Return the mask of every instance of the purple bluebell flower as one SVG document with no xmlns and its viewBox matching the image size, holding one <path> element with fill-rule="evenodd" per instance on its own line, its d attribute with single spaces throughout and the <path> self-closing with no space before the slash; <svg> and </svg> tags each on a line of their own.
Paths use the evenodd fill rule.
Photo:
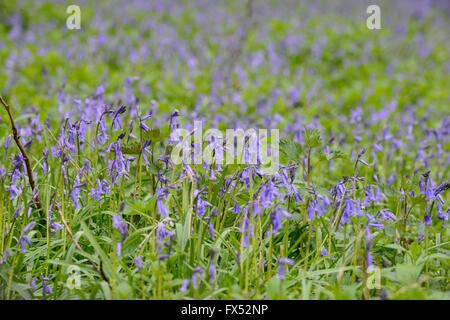
<svg viewBox="0 0 450 320">
<path fill-rule="evenodd" d="M 237 214 L 241 212 L 239 204 L 238 204 L 236 200 L 233 210 L 233 213 L 236 214 Z"/>
<path fill-rule="evenodd" d="M 380 216 L 386 221 L 397 221 L 397 219 L 394 214 L 385 209 L 383 209 L 379 211 Z"/>
<path fill-rule="evenodd" d="M 158 258 L 159 261 L 165 260 L 169 258 L 171 256 L 168 254 L 161 254 Z"/>
<path fill-rule="evenodd" d="M 81 209 L 81 205 L 78 200 L 80 197 L 80 189 L 85 186 L 86 186 L 86 183 L 80 184 L 79 176 L 77 175 L 74 180 L 74 186 L 73 186 L 71 194 L 73 203 L 76 210 L 77 210 Z"/>
<path fill-rule="evenodd" d="M 180 292 L 186 292 L 188 288 L 189 283 L 189 279 L 185 279 L 183 282 L 182 286 L 180 288 Z"/>
<path fill-rule="evenodd" d="M 21 251 L 22 253 L 26 253 L 25 244 L 25 243 L 29 246 L 31 246 L 31 243 L 28 237 L 29 236 L 24 235 L 20 238 L 19 243 L 20 241 Z"/>
<path fill-rule="evenodd" d="M 7 247 L 3 253 L 2 258 L 0 260 L 0 265 L 3 265 L 8 259 L 10 255 L 10 252 Z"/>
<path fill-rule="evenodd" d="M 48 163 L 49 151 L 46 145 L 45 148 L 43 152 L 44 159 L 43 168 L 43 174 L 46 175 L 48 171 Z"/>
<path fill-rule="evenodd" d="M 23 232 L 24 234 L 29 232 L 30 231 L 35 227 L 36 223 L 37 222 L 32 221 L 34 222 L 31 222 L 24 227 Z"/>
<path fill-rule="evenodd" d="M 36 290 L 36 279 L 33 277 L 32 276 L 31 282 L 29 284 L 31 293 L 29 293 L 29 296 L 32 297 L 32 295 Z"/>
<path fill-rule="evenodd" d="M 214 226 L 210 221 L 209 226 L 209 231 L 211 239 L 212 240 L 214 240 Z"/>
<path fill-rule="evenodd" d="M 258 215 L 262 217 L 263 213 L 258 203 L 258 200 L 254 200 L 253 203 L 253 217 L 256 217 Z"/>
<path fill-rule="evenodd" d="M 374 268 L 373 259 L 371 252 L 368 250 L 366 253 L 366 257 L 367 267 L 368 267 L 367 271 L 370 273 L 372 272 Z"/>
<path fill-rule="evenodd" d="M 11 137 L 9 134 L 6 138 L 4 146 L 5 153 L 7 153 L 11 139 Z"/>
<path fill-rule="evenodd" d="M 417 241 L 419 245 L 424 239 L 425 241 L 425 235 L 421 234 L 418 234 Z"/>
<path fill-rule="evenodd" d="M 138 269 L 139 270 L 141 271 L 143 266 L 142 262 L 143 264 L 142 257 L 140 256 L 135 256 L 133 260 L 133 262 Z"/>
<path fill-rule="evenodd" d="M 203 217 L 203 216 L 206 212 L 206 207 L 208 206 L 212 207 L 212 204 L 204 200 L 199 196 L 197 200 L 197 214 L 199 217 Z"/>
<path fill-rule="evenodd" d="M 432 222 L 430 217 L 428 213 L 425 213 L 424 218 L 424 222 L 423 222 L 425 226 L 427 226 L 431 225 L 431 221 Z"/>
<path fill-rule="evenodd" d="M 296 203 L 296 204 L 300 204 L 304 201 L 303 200 L 300 193 L 297 189 L 298 188 L 293 187 L 294 196 Z"/>
<path fill-rule="evenodd" d="M 145 123 L 141 122 L 140 123 L 140 128 L 146 132 L 150 131 L 150 129 Z"/>
<path fill-rule="evenodd" d="M 165 200 L 167 198 L 167 194 L 168 194 L 166 189 L 157 189 L 157 199 L 156 201 L 158 212 L 160 215 L 167 216 L 169 212 L 165 206 L 164 202 L 162 201 Z"/>
<path fill-rule="evenodd" d="M 280 195 L 280 192 L 279 194 L 278 189 L 270 179 L 269 182 L 261 188 L 260 195 L 261 203 L 263 207 L 264 208 L 268 208 L 272 205 L 274 200 L 278 197 L 279 199 Z"/>
<path fill-rule="evenodd" d="M 205 272 L 203 268 L 201 267 L 196 267 L 193 271 L 192 273 L 191 282 L 194 288 L 195 289 L 197 290 L 198 289 L 197 276 L 199 274 L 203 274 Z"/>
<path fill-rule="evenodd" d="M 276 206 L 278 207 L 270 213 L 270 218 L 272 225 L 274 235 L 275 234 L 277 234 L 282 227 L 281 214 L 281 208 L 280 206 Z"/>
<path fill-rule="evenodd" d="M 145 140 L 142 147 L 142 151 L 141 154 L 144 160 L 144 165 L 148 165 L 151 163 L 148 160 L 147 155 L 151 156 L 152 154 L 152 152 L 148 150 L 148 148 L 151 144 L 151 140 Z"/>
<path fill-rule="evenodd" d="M 278 277 L 281 279 L 285 279 L 285 266 L 286 264 L 290 265 L 294 265 L 294 261 L 288 258 L 281 258 L 278 260 L 279 266 Z"/>
<path fill-rule="evenodd" d="M 123 129 L 122 125 L 122 121 L 120 115 L 126 112 L 126 107 L 122 105 L 116 110 L 113 116 L 113 120 L 112 123 L 114 130 L 115 131 L 117 131 L 120 127 L 121 131 Z"/>
<path fill-rule="evenodd" d="M 211 263 L 209 269 L 209 277 L 211 282 L 213 282 L 215 280 L 216 268 L 215 264 L 213 263 Z"/>
<path fill-rule="evenodd" d="M 123 220 L 119 214 L 114 216 L 113 217 L 113 221 L 112 225 L 115 229 L 119 230 L 121 235 L 121 239 L 117 244 L 117 254 L 119 258 L 121 256 L 122 246 L 124 241 L 125 241 L 127 234 L 128 225 L 127 225 L 126 221 Z"/>
<path fill-rule="evenodd" d="M 51 288 L 47 283 L 50 279 L 51 278 L 45 277 L 42 280 L 42 295 L 44 296 L 47 294 L 45 293 L 52 294 L 53 292 Z"/>
<path fill-rule="evenodd" d="M 90 196 L 94 199 L 96 200 L 100 200 L 101 198 L 102 193 L 103 195 L 103 190 L 102 185 L 99 178 L 98 180 L 97 178 L 96 184 L 97 188 L 93 187 L 91 190 Z"/>
</svg>

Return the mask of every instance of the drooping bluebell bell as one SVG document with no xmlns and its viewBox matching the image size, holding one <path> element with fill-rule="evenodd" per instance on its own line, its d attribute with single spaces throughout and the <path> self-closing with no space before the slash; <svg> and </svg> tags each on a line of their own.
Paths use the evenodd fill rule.
<svg viewBox="0 0 450 320">
<path fill-rule="evenodd" d="M 164 222 L 160 221 L 157 225 L 156 233 L 157 239 L 157 250 L 160 254 L 163 248 L 163 244 L 166 244 L 167 247 L 170 247 L 170 245 L 167 245 L 168 240 L 170 242 L 173 237 L 173 233 L 167 229 L 166 224 L 165 226 Z"/>
<path fill-rule="evenodd" d="M 186 292 L 188 288 L 189 283 L 189 279 L 184 279 L 182 286 L 180 288 L 180 292 Z"/>
<path fill-rule="evenodd" d="M 262 217 L 263 213 L 263 212 L 260 207 L 257 199 L 256 198 L 253 202 L 253 216 L 254 218 L 259 215 L 260 216 Z"/>
<path fill-rule="evenodd" d="M 106 142 L 109 138 L 107 131 L 105 119 L 101 119 L 99 123 L 98 122 L 99 133 L 97 136 L 97 144 L 104 145 Z"/>
<path fill-rule="evenodd" d="M 278 197 L 279 199 L 280 195 L 278 189 L 272 181 L 273 180 L 269 180 L 267 184 L 266 184 L 261 188 L 260 195 L 261 203 L 263 207 L 264 208 L 268 208 L 272 205 L 274 200 Z"/>
<path fill-rule="evenodd" d="M 208 224 L 209 230 L 209 231 L 211 239 L 212 240 L 214 241 L 214 226 L 211 222 Z"/>
<path fill-rule="evenodd" d="M 100 200 L 103 193 L 102 186 L 100 181 L 101 180 L 97 178 L 96 183 L 96 187 L 98 188 L 92 187 L 90 195 L 93 199 L 98 200 Z"/>
<path fill-rule="evenodd" d="M 168 157 L 166 157 L 162 155 L 158 158 L 163 162 L 163 168 L 166 169 L 167 169 L 174 165 L 170 158 Z"/>
<path fill-rule="evenodd" d="M 44 296 L 47 294 L 45 293 L 52 294 L 53 292 L 51 288 L 47 283 L 50 279 L 49 277 L 43 277 L 42 282 L 42 295 Z"/>
<path fill-rule="evenodd" d="M 282 212 L 281 206 L 277 206 L 270 214 L 270 218 L 272 226 L 273 232 L 275 234 L 277 234 L 282 227 L 282 222 L 281 217 L 282 219 L 281 210 Z"/>
<path fill-rule="evenodd" d="M 387 210 L 388 209 L 383 209 L 379 210 L 379 212 L 380 216 L 386 221 L 396 221 L 397 219 L 395 215 Z"/>
<path fill-rule="evenodd" d="M 366 255 L 367 271 L 368 272 L 370 273 L 373 272 L 374 268 L 372 253 L 368 250 L 367 249 Z"/>
<path fill-rule="evenodd" d="M 430 226 L 432 222 L 430 217 L 428 213 L 425 213 L 424 218 L 424 222 L 423 222 L 425 226 Z"/>
<path fill-rule="evenodd" d="M 133 262 L 138 269 L 139 270 L 141 271 L 143 267 L 143 264 L 142 257 L 137 255 L 133 258 Z"/>
<path fill-rule="evenodd" d="M 146 132 L 150 131 L 150 129 L 143 121 L 139 121 L 139 127 Z"/>
<path fill-rule="evenodd" d="M 113 220 L 112 227 L 120 231 L 121 237 L 120 241 L 117 244 L 117 249 L 116 247 L 117 252 L 117 256 L 120 257 L 121 256 L 122 246 L 124 241 L 125 241 L 127 234 L 128 226 L 126 222 L 122 219 L 121 215 L 118 214 L 113 216 Z"/>
<path fill-rule="evenodd" d="M 418 234 L 417 240 L 418 244 L 422 243 L 423 241 L 424 239 L 425 241 L 425 235 L 421 234 Z"/>
<path fill-rule="evenodd" d="M 215 279 L 216 269 L 216 265 L 213 263 L 211 263 L 209 269 L 209 277 L 211 282 L 213 282 Z"/>
<path fill-rule="evenodd" d="M 79 203 L 80 193 L 80 189 L 87 185 L 85 184 L 87 183 L 80 183 L 80 180 L 78 175 L 77 174 L 74 180 L 73 186 L 71 194 L 72 199 L 75 209 L 77 210 L 81 209 L 81 204 Z"/>
<path fill-rule="evenodd" d="M 199 217 L 203 217 L 203 216 L 206 212 L 206 208 L 207 206 L 212 207 L 212 204 L 207 201 L 203 200 L 201 196 L 200 195 L 197 199 L 197 214 Z"/>
<path fill-rule="evenodd" d="M 89 159 L 85 159 L 83 164 L 82 173 L 90 173 L 91 171 L 91 167 L 89 161 Z"/>
<path fill-rule="evenodd" d="M 168 193 L 166 189 L 162 189 L 160 188 L 158 189 L 157 190 L 157 198 L 156 202 L 158 211 L 159 214 L 163 216 L 167 216 L 169 213 L 163 201 L 164 200 L 167 198 Z"/>
<path fill-rule="evenodd" d="M 8 259 L 10 255 L 10 251 L 7 247 L 3 252 L 2 257 L 0 260 L 0 265 L 3 265 Z"/>
<path fill-rule="evenodd" d="M 21 248 L 21 252 L 26 254 L 25 243 L 29 246 L 31 246 L 31 244 L 30 240 L 26 234 L 33 229 L 36 224 L 37 223 L 33 221 L 24 227 L 22 234 L 22 235 L 19 240 Z"/>
<path fill-rule="evenodd" d="M 169 254 L 161 254 L 160 256 L 159 254 L 158 260 L 161 261 L 168 259 L 170 256 Z"/>
<path fill-rule="evenodd" d="M 246 190 L 249 190 L 250 188 L 250 169 L 249 167 L 245 167 L 242 172 L 242 175 L 240 179 L 240 182 L 245 182 L 246 186 Z"/>
<path fill-rule="evenodd" d="M 204 267 L 196 267 L 192 272 L 191 282 L 194 288 L 195 289 L 197 290 L 198 288 L 197 275 L 202 274 L 205 272 L 203 268 Z"/>
<path fill-rule="evenodd" d="M 10 143 L 11 139 L 11 137 L 12 136 L 8 135 L 5 140 L 4 147 L 5 153 L 7 153 Z"/>
<path fill-rule="evenodd" d="M 285 265 L 294 265 L 294 261 L 288 258 L 280 258 L 278 261 L 279 265 L 278 276 L 278 278 L 283 279 L 285 279 Z"/>
<path fill-rule="evenodd" d="M 114 113 L 112 123 L 115 133 L 120 127 L 121 131 L 123 129 L 122 124 L 122 120 L 120 116 L 122 114 L 126 112 L 126 107 L 123 105 L 122 104 Z"/>
<path fill-rule="evenodd" d="M 233 208 L 233 213 L 235 214 L 239 214 L 241 211 L 240 207 L 237 201 L 234 199 L 235 200 L 235 204 Z"/>
<path fill-rule="evenodd" d="M 152 152 L 148 150 L 148 148 L 151 144 L 151 140 L 145 140 L 142 147 L 142 150 L 141 154 L 144 160 L 144 165 L 148 165 L 151 163 L 148 160 L 147 155 L 152 156 Z"/>
</svg>

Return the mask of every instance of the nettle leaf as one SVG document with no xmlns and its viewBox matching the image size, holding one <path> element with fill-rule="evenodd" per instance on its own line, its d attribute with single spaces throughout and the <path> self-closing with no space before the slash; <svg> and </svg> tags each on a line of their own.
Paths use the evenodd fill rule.
<svg viewBox="0 0 450 320">
<path fill-rule="evenodd" d="M 338 149 L 338 150 L 331 151 L 331 153 L 327 154 L 327 160 L 341 159 L 345 159 L 346 157 L 346 156 L 342 151 Z"/>
<path fill-rule="evenodd" d="M 287 139 L 282 139 L 280 142 L 280 150 L 284 156 L 287 160 L 291 160 L 298 161 L 302 152 L 302 146 L 300 143 Z"/>
<path fill-rule="evenodd" d="M 158 175 L 159 171 L 160 171 L 160 167 L 157 165 L 153 163 L 149 163 L 147 166 L 148 171 L 152 174 L 154 175 Z"/>
<path fill-rule="evenodd" d="M 419 188 L 420 179 L 420 175 L 418 174 L 414 174 L 411 178 L 404 180 L 403 179 L 401 185 L 404 190 L 408 191 L 416 189 L 418 186 Z"/>
<path fill-rule="evenodd" d="M 412 206 L 419 205 L 426 205 L 427 201 L 424 195 L 416 195 L 415 197 L 411 196 L 411 200 Z"/>
<path fill-rule="evenodd" d="M 158 128 L 154 128 L 148 131 L 143 131 L 142 136 L 143 140 L 150 140 L 153 142 L 161 141 L 165 139 L 165 138 L 161 133 L 160 129 Z"/>
<path fill-rule="evenodd" d="M 139 154 L 141 149 L 141 146 L 139 142 L 133 142 L 131 143 L 122 144 L 121 146 L 121 150 L 123 154 Z"/>
<path fill-rule="evenodd" d="M 386 196 L 389 197 L 397 199 L 401 198 L 402 196 L 400 192 L 399 193 L 391 183 L 391 185 L 387 184 L 384 184 L 383 187 L 383 191 Z"/>
<path fill-rule="evenodd" d="M 317 155 L 319 160 L 317 161 L 321 162 L 326 161 L 328 160 L 327 156 L 323 150 L 318 150 Z"/>
<path fill-rule="evenodd" d="M 320 136 L 320 132 L 317 128 L 307 129 L 306 127 L 304 135 L 305 143 L 310 149 L 313 148 L 318 147 L 322 145 L 322 140 Z"/>
</svg>

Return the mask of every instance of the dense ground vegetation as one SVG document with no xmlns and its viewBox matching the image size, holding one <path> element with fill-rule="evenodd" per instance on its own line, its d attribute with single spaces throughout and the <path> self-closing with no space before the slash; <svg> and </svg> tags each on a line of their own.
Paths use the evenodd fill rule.
<svg viewBox="0 0 450 320">
<path fill-rule="evenodd" d="M 444 1 L 381 1 L 382 30 L 367 30 L 365 1 L 205 1 L 128 1 L 77 1 L 81 9 L 81 30 L 66 29 L 66 3 L 59 1 L 1 1 L 0 6 L 0 93 L 5 103 L 0 108 L 0 297 L 4 299 L 444 299 L 449 299 L 449 159 L 450 17 Z M 258 164 L 231 165 L 211 163 L 176 165 L 168 157 L 173 144 L 171 133 L 178 128 L 192 129 L 193 120 L 202 120 L 205 128 L 275 128 L 280 130 L 280 169 L 273 175 L 262 175 Z M 18 139 L 25 152 L 21 152 L 12 134 L 8 105 L 18 131 Z"/>
</svg>

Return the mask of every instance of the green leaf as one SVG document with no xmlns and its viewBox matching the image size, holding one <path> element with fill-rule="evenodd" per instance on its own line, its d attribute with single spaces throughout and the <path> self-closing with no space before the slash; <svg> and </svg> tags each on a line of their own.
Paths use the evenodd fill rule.
<svg viewBox="0 0 450 320">
<path fill-rule="evenodd" d="M 317 128 L 307 129 L 306 127 L 304 135 L 305 143 L 310 149 L 321 146 L 322 144 L 322 140 L 320 136 L 320 132 Z"/>
<path fill-rule="evenodd" d="M 10 289 L 18 294 L 25 299 L 29 299 L 29 297 L 27 293 L 27 289 L 30 287 L 26 284 L 19 283 L 13 280 L 12 280 Z M 5 284 L 9 282 L 9 276 L 11 272 L 11 268 L 9 265 L 3 264 L 4 265 L 0 265 L 0 278 L 2 278 L 3 279 Z"/>
<path fill-rule="evenodd" d="M 153 163 L 149 163 L 147 166 L 149 172 L 154 175 L 158 175 L 159 171 L 160 171 L 160 167 L 157 165 Z"/>
<path fill-rule="evenodd" d="M 104 266 L 104 270 L 108 278 L 110 278 L 112 274 L 112 267 L 110 259 L 98 243 L 93 234 L 92 234 L 87 226 L 83 220 L 81 223 L 81 228 L 83 229 L 85 237 L 86 237 L 94 249 L 94 250 L 100 257 Z"/>
<path fill-rule="evenodd" d="M 302 146 L 300 143 L 290 140 L 286 139 L 282 139 L 280 142 L 280 150 L 284 156 L 287 160 L 291 160 L 298 161 L 302 152 Z"/>
<path fill-rule="evenodd" d="M 148 131 L 143 131 L 142 136 L 143 140 L 151 140 L 153 144 L 155 142 L 164 140 L 165 138 L 161 133 L 160 129 L 159 128 L 155 128 Z"/>
<path fill-rule="evenodd" d="M 139 154 L 141 149 L 141 146 L 139 142 L 133 142 L 131 143 L 126 143 L 121 145 L 121 150 L 123 154 Z"/>
<path fill-rule="evenodd" d="M 125 300 L 130 299 L 132 296 L 132 289 L 131 287 L 127 282 L 123 281 L 118 285 L 117 290 L 119 294 L 120 299 Z"/>
<path fill-rule="evenodd" d="M 341 159 L 345 159 L 346 157 L 344 153 L 341 150 L 337 149 L 338 150 L 331 151 L 331 153 L 327 154 L 327 160 Z"/>
<path fill-rule="evenodd" d="M 391 243 L 393 244 L 388 244 L 384 245 L 384 247 L 398 250 L 399 251 L 406 251 L 406 249 L 401 246 L 397 244 Z"/>
</svg>

